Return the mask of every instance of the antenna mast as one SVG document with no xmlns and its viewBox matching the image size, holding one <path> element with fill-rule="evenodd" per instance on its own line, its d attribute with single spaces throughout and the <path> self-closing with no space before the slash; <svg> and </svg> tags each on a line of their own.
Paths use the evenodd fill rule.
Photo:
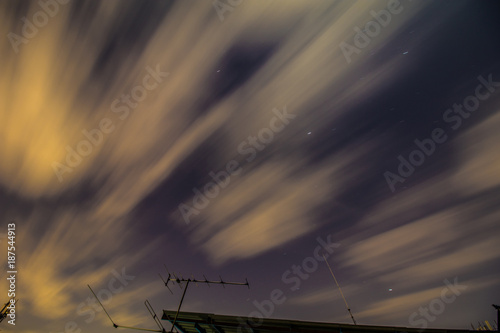
<svg viewBox="0 0 500 333">
<path fill-rule="evenodd" d="M 337 286 L 344 301 L 348 311 L 351 317 L 354 324 L 354 325 L 358 325 L 357 324 L 353 316 L 345 298 L 343 294 L 340 286 L 336 278 L 335 277 L 333 272 L 329 264 L 324 255 L 323 256 L 323 257 L 330 271 L 332 276 L 334 279 Z"/>
</svg>

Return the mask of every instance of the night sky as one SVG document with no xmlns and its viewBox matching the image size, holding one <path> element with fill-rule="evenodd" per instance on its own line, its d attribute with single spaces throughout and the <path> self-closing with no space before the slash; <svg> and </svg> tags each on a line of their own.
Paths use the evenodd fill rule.
<svg viewBox="0 0 500 333">
<path fill-rule="evenodd" d="M 156 312 L 176 310 L 183 292 L 176 284 L 168 292 L 157 273 L 167 276 L 164 265 L 179 276 L 249 282 L 251 287 L 190 285 L 181 310 L 252 317 L 347 323 L 353 322 L 323 256 L 328 260 L 358 324 L 467 329 L 487 320 L 494 326 L 496 314 L 491 304 L 500 302 L 500 43 L 499 1 L 411 1 L 211 0 L 203 1 L 69 0 L 0 1 L 1 63 L 0 108 L 0 303 L 9 301 L 8 224 L 15 223 L 15 296 L 15 327 L 5 319 L 0 325 L 4 332 L 116 332 L 103 311 L 99 308 L 86 284 L 91 284 L 115 322 L 122 325 L 157 328 L 143 303 L 148 298 Z"/>
</svg>

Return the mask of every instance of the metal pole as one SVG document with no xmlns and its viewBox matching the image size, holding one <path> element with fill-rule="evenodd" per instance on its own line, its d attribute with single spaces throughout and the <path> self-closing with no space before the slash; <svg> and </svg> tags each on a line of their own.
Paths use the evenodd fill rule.
<svg viewBox="0 0 500 333">
<path fill-rule="evenodd" d="M 343 294 L 339 284 L 336 279 L 332 270 L 329 264 L 324 255 L 323 256 L 324 260 L 326 263 L 334 279 L 337 286 L 344 301 L 347 309 L 351 317 L 354 324 L 354 325 L 358 325 L 357 324 L 353 316 L 345 298 Z"/>
<path fill-rule="evenodd" d="M 180 309 L 183 302 L 184 297 L 186 293 L 190 280 L 188 279 L 185 286 L 181 300 L 179 304 L 177 312 L 173 322 L 172 328 L 170 332 L 173 332 L 175 325 Z"/>
</svg>

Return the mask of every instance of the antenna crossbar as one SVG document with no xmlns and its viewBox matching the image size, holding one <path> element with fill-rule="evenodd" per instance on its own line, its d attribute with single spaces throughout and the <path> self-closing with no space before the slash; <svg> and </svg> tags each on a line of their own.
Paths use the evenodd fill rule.
<svg viewBox="0 0 500 333">
<path fill-rule="evenodd" d="M 198 283 L 203 284 L 210 286 L 210 284 L 218 284 L 223 286 L 228 285 L 238 285 L 247 286 L 249 289 L 249 284 L 247 279 L 243 282 L 234 282 L 224 281 L 220 276 L 220 280 L 209 280 L 203 275 L 204 279 L 195 279 L 194 277 L 188 278 L 179 277 L 174 273 L 176 272 L 170 273 L 165 265 L 168 276 L 165 280 L 161 274 L 159 274 L 162 281 L 171 293 L 173 293 L 169 286 L 169 282 L 176 283 L 182 289 L 182 283 L 188 284 L 192 282 L 198 285 Z"/>
<path fill-rule="evenodd" d="M 178 283 L 187 282 L 200 283 L 211 284 L 232 285 L 240 285 L 249 286 L 249 285 L 248 281 L 244 282 L 228 282 L 221 280 L 209 281 L 211 280 L 201 280 L 190 278 L 187 279 L 183 278 L 168 278 L 166 283 L 168 283 L 168 281 L 172 281 Z"/>
</svg>

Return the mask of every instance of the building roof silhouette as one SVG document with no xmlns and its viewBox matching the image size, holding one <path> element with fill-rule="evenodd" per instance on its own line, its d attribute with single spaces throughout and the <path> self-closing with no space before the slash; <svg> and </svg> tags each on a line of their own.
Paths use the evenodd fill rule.
<svg viewBox="0 0 500 333">
<path fill-rule="evenodd" d="M 361 325 L 315 322 L 281 319 L 260 319 L 235 316 L 204 313 L 186 312 L 179 312 L 175 325 L 179 332 L 184 333 L 236 333 L 257 332 L 261 333 L 274 332 L 318 333 L 334 332 L 351 333 L 381 333 L 388 332 L 393 333 L 400 332 L 415 333 L 419 332 L 440 333 L 457 333 L 474 332 L 469 330 L 443 329 L 429 329 L 398 327 Z M 169 321 L 171 325 L 176 315 L 176 311 L 172 311 L 164 310 L 162 319 Z"/>
</svg>

